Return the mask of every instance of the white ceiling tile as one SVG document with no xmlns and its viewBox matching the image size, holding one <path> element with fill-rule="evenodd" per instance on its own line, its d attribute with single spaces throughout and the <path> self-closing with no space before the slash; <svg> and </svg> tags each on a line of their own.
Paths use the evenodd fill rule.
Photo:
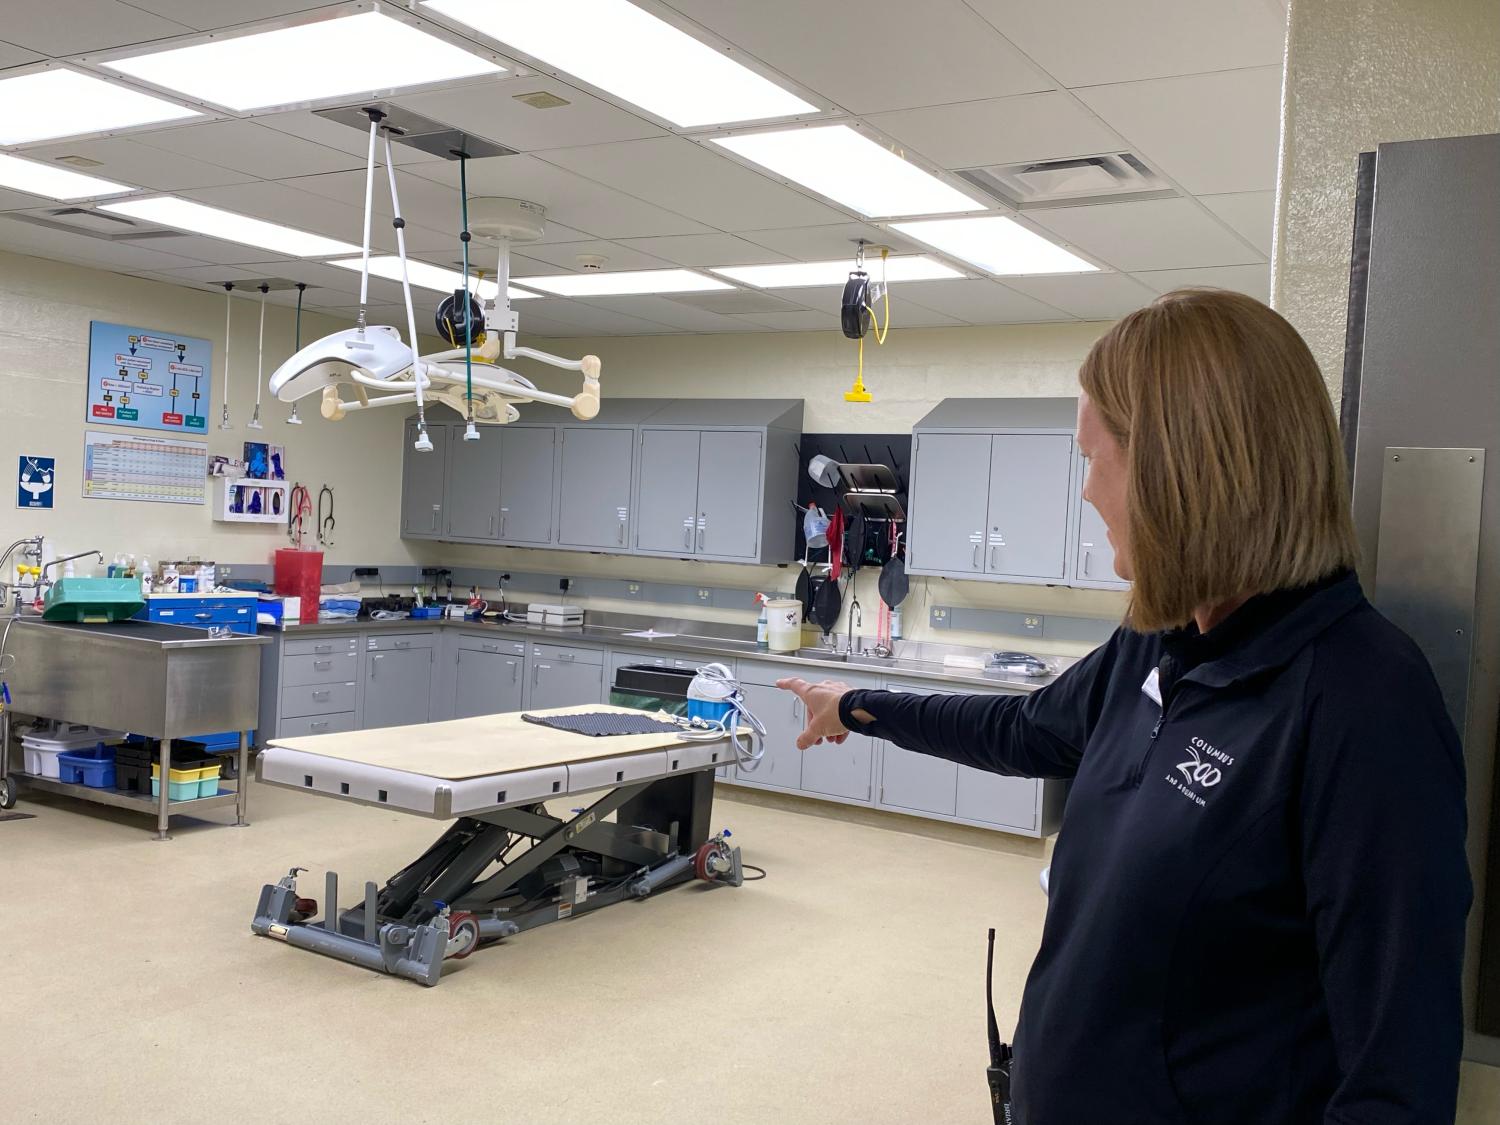
<svg viewBox="0 0 1500 1125">
<path fill-rule="evenodd" d="M 1174 198 L 1027 211 L 1026 218 L 1062 237 L 1067 242 L 1120 271 L 1184 268 L 1209 265 L 1242 264 L 1255 261 L 1257 254 L 1190 199 Z"/>
<path fill-rule="evenodd" d="M 33 210 L 47 201 L 29 193 L 24 193 L 5 188 L 0 188 L 0 212 L 11 211 Z M 59 208 L 65 204 L 58 203 Z"/>
<path fill-rule="evenodd" d="M 416 112 L 520 152 L 661 136 L 665 131 L 630 112 L 548 76 L 523 77 L 494 79 L 464 87 L 396 97 L 396 102 Z M 546 92 L 569 101 L 567 105 L 540 111 L 516 99 L 518 95 Z"/>
<path fill-rule="evenodd" d="M 171 233 L 163 236 L 151 238 L 147 244 L 162 251 L 201 263 L 227 265 L 252 262 L 265 257 L 267 251 L 262 248 L 249 247 L 200 235 Z"/>
<path fill-rule="evenodd" d="M 175 280 L 209 284 L 264 278 L 284 278 L 293 282 L 301 281 L 310 285 L 303 297 L 307 307 L 348 305 L 358 303 L 359 274 L 324 264 L 294 260 L 278 261 L 260 261 L 223 266 L 202 266 L 171 271 Z M 372 288 L 379 301 L 399 300 L 399 287 L 382 279 L 372 278 Z M 295 303 L 296 292 L 291 290 L 291 303 Z M 378 291 L 373 288 L 375 282 L 381 283 Z"/>
<path fill-rule="evenodd" d="M 686 305 L 664 296 L 649 295 L 589 299 L 589 305 L 675 328 L 698 333 L 749 331 L 763 331 L 763 326 L 740 323 L 738 319 Z"/>
<path fill-rule="evenodd" d="M 251 120 L 228 119 L 153 132 L 138 139 L 151 147 L 250 174 L 264 180 L 276 180 L 365 167 L 365 158 L 271 129 Z"/>
<path fill-rule="evenodd" d="M 174 254 L 162 248 L 158 240 L 122 242 L 41 227 L 12 218 L 0 218 L 0 249 L 66 262 L 113 270 L 147 269 L 152 270 L 167 270 L 197 265 L 193 259 Z"/>
<path fill-rule="evenodd" d="M 943 167 L 951 169 L 1096 154 L 1121 147 L 1120 138 L 1066 93 L 1051 92 L 930 107 L 870 116 L 870 123 Z"/>
<path fill-rule="evenodd" d="M 1270 256 L 1272 248 L 1275 202 L 1275 191 L 1264 191 L 1202 196 L 1200 201 L 1264 254 Z"/>
<path fill-rule="evenodd" d="M 1141 281 L 1162 293 L 1183 287 L 1207 287 L 1222 288 L 1248 294 L 1263 302 L 1269 302 L 1270 280 L 1270 264 L 1139 272 L 1135 276 Z"/>
<path fill-rule="evenodd" d="M 559 268 L 565 272 L 576 272 L 583 269 L 578 256 L 602 256 L 607 259 L 602 268 L 610 273 L 625 270 L 645 270 L 667 268 L 674 264 L 669 261 L 615 242 L 593 240 L 551 245 L 528 245 L 524 247 L 528 259 L 551 266 L 554 274 Z"/>
<path fill-rule="evenodd" d="M 906 0 L 818 0 L 762 0 L 756 3 L 735 3 L 724 0 L 671 0 L 672 6 L 749 53 L 848 110 L 861 114 L 1052 89 L 1052 82 L 961 0 L 927 0 L 917 13 Z"/>
<path fill-rule="evenodd" d="M 6 5 L 4 33 L 7 42 L 54 57 L 90 51 L 98 51 L 185 34 L 194 29 L 183 24 L 165 19 L 119 0 L 47 0 L 43 2 L 19 2 Z"/>
<path fill-rule="evenodd" d="M 199 30 L 209 30 L 278 17 L 326 5 L 327 0 L 129 0 L 133 6 Z"/>
<path fill-rule="evenodd" d="M 1277 66 L 1094 87 L 1077 91 L 1078 96 L 1144 156 L 1194 195 L 1275 189 L 1280 123 L 1281 67 Z"/>
<path fill-rule="evenodd" d="M 43 58 L 40 54 L 6 42 L 0 42 L 0 69 L 22 65 Z"/>
<path fill-rule="evenodd" d="M 698 267 L 762 264 L 788 261 L 785 255 L 758 245 L 736 235 L 716 233 L 700 235 L 674 236 L 624 240 L 621 244 L 681 266 Z"/>
<path fill-rule="evenodd" d="M 1154 291 L 1124 274 L 1102 272 L 1098 273 L 1005 278 L 1004 285 L 1085 320 L 1113 320 L 1150 302 L 1156 295 Z"/>
<path fill-rule="evenodd" d="M 265 127 L 312 142 L 323 147 L 359 157 L 362 165 L 367 156 L 368 146 L 367 133 L 319 116 L 308 110 L 294 110 L 255 117 L 256 122 Z M 440 160 L 443 158 L 403 144 L 392 144 L 392 159 L 397 166 Z"/>
<path fill-rule="evenodd" d="M 870 243 L 889 246 L 896 251 L 918 251 L 926 248 L 897 233 L 859 222 L 849 222 L 828 226 L 739 231 L 739 237 L 798 261 L 815 261 L 848 257 L 852 262 L 856 249 L 856 240 L 863 238 Z"/>
<path fill-rule="evenodd" d="M 26 149 L 24 154 L 30 159 L 53 160 L 60 156 L 77 155 L 101 162 L 101 166 L 83 169 L 86 173 L 148 189 L 162 191 L 182 191 L 251 181 L 256 178 L 253 173 L 239 172 L 180 155 L 171 155 L 141 143 L 140 136 L 55 143 Z"/>
<path fill-rule="evenodd" d="M 792 311 L 762 314 L 748 314 L 735 317 L 735 319 L 748 321 L 781 332 L 838 330 L 840 323 L 838 316 L 828 313 L 808 310 L 804 311 Z"/>
<path fill-rule="evenodd" d="M 908 282 L 892 285 L 893 306 L 897 296 L 924 307 L 971 324 L 1031 323 L 1072 319 L 1069 314 L 987 279 Z M 911 323 L 910 317 L 904 321 L 893 311 L 893 323 Z"/>
<path fill-rule="evenodd" d="M 724 155 L 681 137 L 664 137 L 646 140 L 546 151 L 541 159 L 719 229 L 806 226 L 840 221 L 844 214 L 737 162 Z"/>
<path fill-rule="evenodd" d="M 568 335 L 635 335 L 658 334 L 681 331 L 660 323 L 627 315 L 581 301 L 565 299 L 539 299 L 525 302 L 519 309 L 522 332 L 526 332 L 529 323 L 537 326 L 531 331 L 540 331 L 544 323 L 550 331 L 559 331 Z"/>
<path fill-rule="evenodd" d="M 492 195 L 522 198 L 544 205 L 549 218 L 598 238 L 617 239 L 665 235 L 711 233 L 703 224 L 528 155 L 471 160 L 467 166 L 470 195 Z M 455 204 L 460 172 L 455 162 L 443 161 L 415 166 L 411 173 L 448 186 Z"/>
<path fill-rule="evenodd" d="M 1264 0 L 1139 0 L 1046 0 L 967 0 L 972 7 L 1055 78 L 1070 87 L 1275 64 L 1282 62 L 1286 13 Z"/>
</svg>

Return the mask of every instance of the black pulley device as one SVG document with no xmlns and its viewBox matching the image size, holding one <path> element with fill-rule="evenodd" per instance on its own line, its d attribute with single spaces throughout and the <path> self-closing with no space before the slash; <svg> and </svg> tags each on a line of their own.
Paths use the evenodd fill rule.
<svg viewBox="0 0 1500 1125">
<path fill-rule="evenodd" d="M 444 298 L 438 307 L 435 317 L 436 328 L 440 337 L 452 346 L 459 347 L 464 346 L 466 330 L 472 334 L 469 343 L 477 347 L 483 342 L 485 335 L 485 322 L 481 305 L 472 294 L 467 294 L 462 290 L 457 290 Z"/>
<path fill-rule="evenodd" d="M 844 286 L 841 303 L 841 322 L 843 334 L 850 339 L 862 339 L 870 325 L 869 297 L 870 281 L 868 274 L 861 270 L 852 271 Z"/>
</svg>

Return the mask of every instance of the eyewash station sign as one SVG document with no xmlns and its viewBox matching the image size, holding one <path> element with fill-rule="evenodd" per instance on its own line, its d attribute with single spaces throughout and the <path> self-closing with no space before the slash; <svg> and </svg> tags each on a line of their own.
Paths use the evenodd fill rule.
<svg viewBox="0 0 1500 1125">
<path fill-rule="evenodd" d="M 87 422 L 188 433 L 206 433 L 210 409 L 212 344 L 207 340 L 149 329 L 95 321 L 90 323 Z"/>
</svg>

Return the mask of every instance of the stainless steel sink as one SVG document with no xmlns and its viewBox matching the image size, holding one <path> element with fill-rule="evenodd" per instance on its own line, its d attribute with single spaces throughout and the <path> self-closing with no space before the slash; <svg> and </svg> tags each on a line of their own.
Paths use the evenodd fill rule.
<svg viewBox="0 0 1500 1125">
<path fill-rule="evenodd" d="M 799 658 L 832 663 L 846 663 L 848 658 L 846 653 L 838 652 L 821 648 L 804 648 L 798 650 L 794 655 Z"/>
</svg>

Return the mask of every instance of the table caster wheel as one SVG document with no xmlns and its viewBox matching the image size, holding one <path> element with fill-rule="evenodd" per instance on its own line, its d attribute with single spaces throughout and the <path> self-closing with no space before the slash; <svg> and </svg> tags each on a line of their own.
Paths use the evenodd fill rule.
<svg viewBox="0 0 1500 1125">
<path fill-rule="evenodd" d="M 15 806 L 17 799 L 17 785 L 11 778 L 0 779 L 0 810 L 8 810 Z"/>
<path fill-rule="evenodd" d="M 477 918 L 472 913 L 458 912 L 450 915 L 448 949 L 445 959 L 465 959 L 479 946 L 480 932 Z"/>
</svg>

